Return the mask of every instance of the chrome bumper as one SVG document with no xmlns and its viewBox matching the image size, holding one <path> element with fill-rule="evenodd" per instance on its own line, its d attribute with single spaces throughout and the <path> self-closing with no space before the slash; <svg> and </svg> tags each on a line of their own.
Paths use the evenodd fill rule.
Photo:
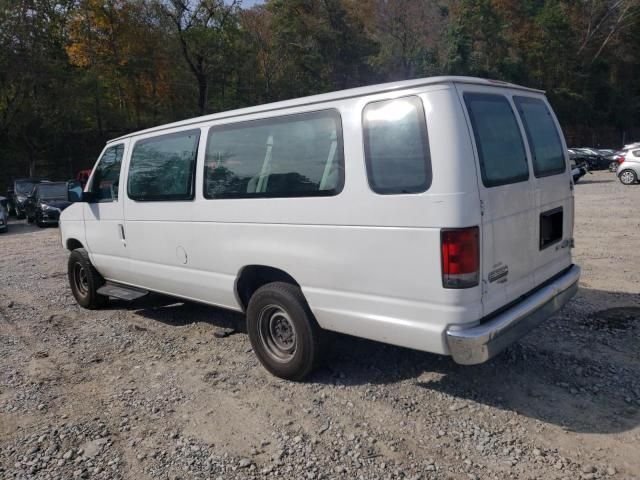
<svg viewBox="0 0 640 480">
<path fill-rule="evenodd" d="M 485 362 L 519 339 L 563 307 L 578 290 L 578 282 L 580 274 L 580 267 L 574 265 L 562 275 L 513 306 L 482 324 L 468 328 L 452 326 L 445 332 L 450 353 L 456 363 L 470 365 Z"/>
</svg>

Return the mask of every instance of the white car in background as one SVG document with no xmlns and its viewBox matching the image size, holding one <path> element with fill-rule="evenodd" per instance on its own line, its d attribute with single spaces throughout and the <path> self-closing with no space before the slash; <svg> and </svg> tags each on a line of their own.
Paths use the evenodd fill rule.
<svg viewBox="0 0 640 480">
<path fill-rule="evenodd" d="M 627 151 L 622 162 L 617 167 L 616 173 L 620 181 L 625 185 L 629 185 L 636 184 L 640 176 L 640 143 L 637 148 L 632 148 Z"/>
</svg>

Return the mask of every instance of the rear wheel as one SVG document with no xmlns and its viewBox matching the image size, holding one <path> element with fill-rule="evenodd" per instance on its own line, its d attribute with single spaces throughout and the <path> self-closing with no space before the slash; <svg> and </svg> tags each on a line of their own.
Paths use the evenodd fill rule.
<svg viewBox="0 0 640 480">
<path fill-rule="evenodd" d="M 624 170 L 619 174 L 619 178 L 621 182 L 625 185 L 630 185 L 636 183 L 637 180 L 637 176 L 635 172 L 631 170 Z"/>
<path fill-rule="evenodd" d="M 255 353 L 262 364 L 272 375 L 291 380 L 301 380 L 312 371 L 321 358 L 323 332 L 318 325 L 299 287 L 285 282 L 272 282 L 258 289 L 251 297 L 247 310 L 247 327 L 250 340 Z"/>
<path fill-rule="evenodd" d="M 76 301 L 83 307 L 89 309 L 97 309 L 106 306 L 108 302 L 108 297 L 98 294 L 97 290 L 106 283 L 102 277 L 93 266 L 90 261 L 87 251 L 81 248 L 72 251 L 68 261 L 68 276 L 71 289 Z"/>
</svg>

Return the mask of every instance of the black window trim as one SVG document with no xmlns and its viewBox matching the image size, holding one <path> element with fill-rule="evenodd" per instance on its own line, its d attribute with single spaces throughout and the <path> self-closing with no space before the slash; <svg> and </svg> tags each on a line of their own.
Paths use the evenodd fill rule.
<svg viewBox="0 0 640 480">
<path fill-rule="evenodd" d="M 339 195 L 344 189 L 346 173 L 345 168 L 345 161 L 342 118 L 340 112 L 336 107 L 318 110 L 290 113 L 256 119 L 217 124 L 208 128 L 205 149 L 205 158 L 203 166 L 203 198 L 207 200 L 252 199 L 302 198 L 325 197 L 331 197 Z M 327 115 L 336 122 L 336 137 L 337 145 L 335 153 L 339 153 L 338 164 L 339 179 L 335 189 L 327 190 L 322 190 L 299 193 L 284 194 L 273 192 L 225 194 L 209 194 L 207 190 L 207 178 L 206 178 L 208 146 L 212 134 L 240 128 L 251 128 L 262 124 L 285 123 L 295 117 L 303 116 L 321 118 Z"/>
<path fill-rule="evenodd" d="M 530 164 L 528 158 L 523 136 L 516 114 L 507 96 L 503 94 L 479 92 L 465 92 L 463 96 L 466 109 L 471 125 L 475 147 L 480 165 L 481 178 L 483 185 L 487 188 L 491 188 L 525 182 L 529 180 L 530 176 Z M 477 124 L 474 115 L 467 102 L 467 98 L 480 97 L 496 99 L 504 99 L 508 105 L 519 133 L 520 141 L 525 158 L 524 159 L 527 166 L 526 176 L 523 175 L 500 181 L 491 181 L 486 178 L 484 165 L 484 161 L 479 143 L 476 126 Z"/>
<path fill-rule="evenodd" d="M 88 202 L 93 204 L 98 203 L 109 203 L 118 202 L 120 199 L 120 183 L 122 176 L 122 166 L 124 162 L 125 158 L 125 151 L 126 149 L 125 142 L 117 142 L 119 143 L 108 144 L 104 149 L 97 162 L 96 167 L 100 166 L 100 164 L 106 152 L 112 148 L 116 148 L 120 146 L 123 148 L 122 155 L 120 161 L 120 169 L 118 177 L 118 196 L 117 200 L 112 197 L 109 199 L 104 198 L 96 200 L 92 199 Z M 93 185 L 95 176 L 96 168 L 94 167 L 95 172 L 92 172 L 91 181 L 91 186 L 89 192 L 91 196 L 93 193 Z"/>
<path fill-rule="evenodd" d="M 527 143 L 529 147 L 534 175 L 537 179 L 560 174 L 567 172 L 567 165 L 566 156 L 563 154 L 563 167 L 545 171 L 541 173 L 538 171 L 533 143 L 528 125 L 524 114 L 520 110 L 520 102 L 525 103 L 535 103 L 542 104 L 551 118 L 551 113 L 546 103 L 539 98 L 517 95 L 513 95 L 513 101 L 526 134 Z M 562 150 L 562 141 L 559 134 L 557 125 L 552 117 L 555 134 Z"/>
<path fill-rule="evenodd" d="M 137 140 L 131 147 L 131 152 L 128 166 L 127 177 L 127 195 L 129 199 L 138 202 L 182 201 L 193 201 L 195 198 L 195 185 L 198 160 L 198 155 L 202 130 L 199 128 L 190 128 L 190 129 L 152 136 Z M 131 176 L 131 169 L 133 162 L 133 155 L 137 146 L 161 139 L 186 135 L 195 134 L 197 138 L 195 144 L 195 158 L 192 165 L 191 173 L 190 192 L 187 194 L 178 194 L 158 195 L 150 197 L 143 197 L 132 195 L 130 190 Z"/>
<path fill-rule="evenodd" d="M 428 191 L 432 184 L 433 177 L 429 137 L 424 106 L 422 99 L 419 95 L 412 94 L 399 97 L 375 100 L 367 103 L 363 106 L 361 116 L 362 131 L 365 165 L 366 163 L 367 182 L 372 192 L 381 195 L 414 195 L 424 193 Z M 416 188 L 409 190 L 398 191 L 398 187 L 392 187 L 380 188 L 372 184 L 373 172 L 371 161 L 371 151 L 367 133 L 366 135 L 368 122 L 365 116 L 366 108 L 377 103 L 387 103 L 402 99 L 417 100 L 418 116 L 421 129 L 421 140 L 424 154 L 426 154 L 424 160 L 426 169 L 425 172 L 426 175 L 425 182 Z"/>
</svg>

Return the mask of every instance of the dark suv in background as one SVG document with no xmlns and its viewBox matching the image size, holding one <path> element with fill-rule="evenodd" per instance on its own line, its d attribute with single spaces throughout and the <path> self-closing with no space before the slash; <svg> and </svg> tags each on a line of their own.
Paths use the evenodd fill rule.
<svg viewBox="0 0 640 480">
<path fill-rule="evenodd" d="M 39 227 L 43 227 L 47 225 L 53 225 L 58 223 L 61 212 L 71 204 L 68 198 L 68 194 L 69 182 L 43 182 L 35 185 L 33 192 L 27 198 L 25 205 L 25 212 L 29 223 L 35 222 Z"/>
<path fill-rule="evenodd" d="M 9 214 L 15 215 L 19 219 L 26 217 L 25 206 L 28 196 L 32 193 L 35 186 L 45 180 L 34 178 L 22 178 L 14 180 L 14 181 L 11 187 L 7 190 L 8 206 Z"/>
</svg>

